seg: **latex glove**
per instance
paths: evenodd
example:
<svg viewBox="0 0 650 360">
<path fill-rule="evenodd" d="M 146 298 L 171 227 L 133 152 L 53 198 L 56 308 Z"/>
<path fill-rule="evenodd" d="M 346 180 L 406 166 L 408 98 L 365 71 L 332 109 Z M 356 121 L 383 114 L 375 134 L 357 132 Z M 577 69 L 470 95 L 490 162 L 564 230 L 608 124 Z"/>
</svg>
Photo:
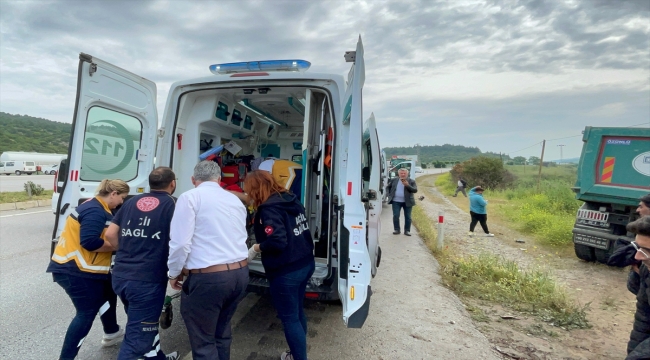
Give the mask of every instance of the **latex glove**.
<svg viewBox="0 0 650 360">
<path fill-rule="evenodd" d="M 248 251 L 248 262 L 251 262 L 256 256 L 259 252 L 258 253 L 255 249 L 255 245 L 254 245 L 250 247 Z"/>
</svg>

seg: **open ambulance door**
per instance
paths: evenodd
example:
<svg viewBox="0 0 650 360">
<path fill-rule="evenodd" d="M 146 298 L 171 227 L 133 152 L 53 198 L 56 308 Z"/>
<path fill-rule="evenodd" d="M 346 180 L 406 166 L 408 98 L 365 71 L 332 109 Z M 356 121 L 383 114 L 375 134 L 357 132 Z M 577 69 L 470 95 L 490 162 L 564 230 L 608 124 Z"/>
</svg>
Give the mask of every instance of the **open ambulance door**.
<svg viewBox="0 0 650 360">
<path fill-rule="evenodd" d="M 103 179 L 121 179 L 128 183 L 131 195 L 148 191 L 148 176 L 153 167 L 157 126 L 156 93 L 156 86 L 153 82 L 81 52 L 78 71 L 76 102 L 68 151 L 68 164 L 67 175 L 56 208 L 56 217 L 52 239 L 52 252 L 56 245 L 56 241 L 62 230 L 68 215 L 74 211 L 79 204 L 93 197 L 98 186 Z"/>
<path fill-rule="evenodd" d="M 381 195 L 382 181 L 382 177 L 381 154 L 378 139 L 374 114 L 371 114 L 370 118 L 366 121 L 364 131 L 364 164 L 363 172 L 364 190 L 366 192 L 362 195 L 365 197 L 367 213 L 367 232 L 366 236 L 369 255 L 371 262 L 371 273 L 373 278 L 376 274 L 381 257 L 381 250 L 379 246 L 379 238 L 381 231 L 381 223 L 380 219 L 382 210 L 382 199 Z"/>
<path fill-rule="evenodd" d="M 371 263 L 366 242 L 366 209 L 364 201 L 362 171 L 361 167 L 363 146 L 362 89 L 365 79 L 365 73 L 362 42 L 360 36 L 355 51 L 345 53 L 346 61 L 354 63 L 348 75 L 347 89 L 342 102 L 341 127 L 340 138 L 343 148 L 340 165 L 342 174 L 339 191 L 341 195 L 341 200 L 339 208 L 339 238 L 337 242 L 339 262 L 338 267 L 338 290 L 343 309 L 343 320 L 349 328 L 361 328 L 369 313 L 371 290 L 370 286 L 371 274 Z"/>
</svg>

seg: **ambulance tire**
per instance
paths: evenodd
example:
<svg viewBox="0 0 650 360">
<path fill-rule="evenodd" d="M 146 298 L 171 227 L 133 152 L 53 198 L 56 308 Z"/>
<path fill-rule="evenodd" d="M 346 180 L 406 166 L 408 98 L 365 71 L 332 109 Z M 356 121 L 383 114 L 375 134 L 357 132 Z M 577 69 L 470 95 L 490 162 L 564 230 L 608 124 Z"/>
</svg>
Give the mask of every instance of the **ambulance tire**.
<svg viewBox="0 0 650 360">
<path fill-rule="evenodd" d="M 19 170 L 16 170 L 15 173 L 18 177 L 19 176 L 23 173 Z"/>
<path fill-rule="evenodd" d="M 582 260 L 589 262 L 592 262 L 596 260 L 594 249 L 592 247 L 580 244 L 575 244 L 574 242 L 574 249 L 577 257 Z"/>
</svg>

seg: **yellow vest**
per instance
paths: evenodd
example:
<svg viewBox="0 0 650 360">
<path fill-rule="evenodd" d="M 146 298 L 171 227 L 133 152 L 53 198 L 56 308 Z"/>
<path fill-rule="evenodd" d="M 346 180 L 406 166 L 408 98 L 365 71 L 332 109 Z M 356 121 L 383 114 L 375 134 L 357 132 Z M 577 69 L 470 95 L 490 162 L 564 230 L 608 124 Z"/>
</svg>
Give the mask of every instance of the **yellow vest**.
<svg viewBox="0 0 650 360">
<path fill-rule="evenodd" d="M 66 220 L 63 231 L 59 239 L 52 258 L 53 261 L 60 264 L 64 264 L 70 261 L 75 261 L 76 264 L 80 271 L 89 273 L 102 274 L 108 274 L 110 269 L 112 254 L 111 252 L 91 252 L 82 247 L 80 243 L 80 233 L 81 225 L 78 220 L 77 208 L 73 210 Z M 105 210 L 106 218 L 105 225 L 100 237 L 103 239 L 107 228 L 110 224 L 112 218 L 112 214 L 106 203 L 102 201 L 99 197 L 94 197 Z"/>
</svg>

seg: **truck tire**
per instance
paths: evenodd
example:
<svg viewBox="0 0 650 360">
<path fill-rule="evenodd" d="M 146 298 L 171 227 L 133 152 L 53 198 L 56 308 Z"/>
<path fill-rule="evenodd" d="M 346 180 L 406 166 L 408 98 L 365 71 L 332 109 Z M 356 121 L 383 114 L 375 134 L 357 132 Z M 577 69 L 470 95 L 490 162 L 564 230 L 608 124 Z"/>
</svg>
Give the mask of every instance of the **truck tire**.
<svg viewBox="0 0 650 360">
<path fill-rule="evenodd" d="M 596 260 L 600 263 L 606 264 L 613 252 L 613 244 L 610 244 L 610 248 L 609 250 L 597 249 L 593 249 L 595 254 Z"/>
<path fill-rule="evenodd" d="M 19 176 L 23 173 L 19 170 L 16 170 L 15 173 L 18 177 Z"/>
<path fill-rule="evenodd" d="M 595 252 L 594 251 L 595 249 L 589 246 L 574 243 L 574 249 L 577 257 L 581 259 L 588 262 L 592 262 L 596 260 Z"/>
</svg>

